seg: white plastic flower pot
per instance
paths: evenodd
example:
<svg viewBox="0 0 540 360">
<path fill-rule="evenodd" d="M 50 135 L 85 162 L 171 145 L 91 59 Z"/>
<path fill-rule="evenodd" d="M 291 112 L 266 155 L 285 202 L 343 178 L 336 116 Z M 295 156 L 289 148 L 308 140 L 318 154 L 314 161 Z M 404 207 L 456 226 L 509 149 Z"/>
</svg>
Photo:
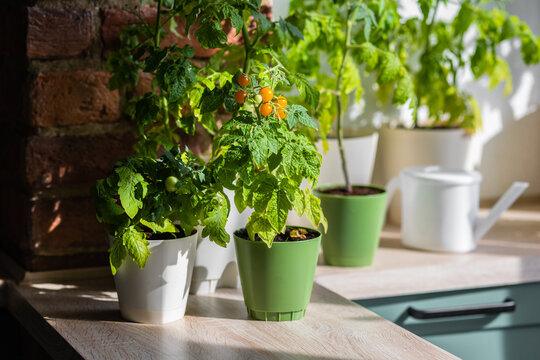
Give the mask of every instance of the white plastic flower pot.
<svg viewBox="0 0 540 360">
<path fill-rule="evenodd" d="M 203 238 L 199 238 L 197 242 L 197 252 L 190 291 L 193 294 L 202 294 L 215 292 L 216 288 L 235 288 L 239 286 L 239 277 L 235 250 L 234 241 L 230 241 L 225 249 L 214 243 L 207 237 Z M 239 213 L 234 203 L 234 192 L 226 189 L 225 192 L 230 201 L 231 209 L 226 226 L 226 230 L 228 234 L 232 234 L 234 230 L 244 227 L 252 211 L 246 209 L 243 213 Z"/>
<path fill-rule="evenodd" d="M 191 294 L 202 294 L 215 292 L 216 288 L 221 287 L 229 287 L 234 288 L 238 287 L 238 272 L 234 244 L 232 241 L 224 248 L 214 243 L 207 237 L 198 239 L 197 248 L 197 252 L 190 290 Z"/>
<path fill-rule="evenodd" d="M 189 292 L 193 268 L 195 261 L 197 239 L 199 235 L 198 232 L 187 237 L 169 240 L 149 240 L 150 255 L 144 268 L 140 269 L 131 258 L 126 258 L 114 277 L 121 314 L 127 320 L 144 323 L 166 323 L 178 320 L 184 316 Z"/>
</svg>

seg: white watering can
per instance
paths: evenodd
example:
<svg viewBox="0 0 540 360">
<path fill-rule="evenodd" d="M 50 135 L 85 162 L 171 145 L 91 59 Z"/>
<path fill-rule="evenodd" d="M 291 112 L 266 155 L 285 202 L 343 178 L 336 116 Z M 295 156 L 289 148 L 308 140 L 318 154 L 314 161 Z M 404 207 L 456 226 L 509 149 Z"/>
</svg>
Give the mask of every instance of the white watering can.
<svg viewBox="0 0 540 360">
<path fill-rule="evenodd" d="M 436 166 L 412 167 L 403 169 L 399 175 L 390 180 L 386 187 L 388 205 L 396 189 L 401 189 L 402 195 L 402 241 L 405 246 L 427 250 L 449 252 L 464 253 L 474 250 L 478 242 L 495 223 L 505 210 L 511 206 L 529 185 L 525 182 L 514 182 L 511 186 L 497 202 L 486 217 L 478 217 L 481 173 L 473 171 L 457 170 Z"/>
</svg>

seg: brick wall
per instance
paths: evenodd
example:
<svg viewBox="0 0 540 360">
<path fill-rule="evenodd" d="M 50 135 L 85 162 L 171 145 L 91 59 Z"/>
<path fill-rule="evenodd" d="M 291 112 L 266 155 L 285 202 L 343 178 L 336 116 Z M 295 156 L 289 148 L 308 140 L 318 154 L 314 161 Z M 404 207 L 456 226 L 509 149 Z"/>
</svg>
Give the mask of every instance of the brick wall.
<svg viewBox="0 0 540 360">
<path fill-rule="evenodd" d="M 137 4 L 139 0 L 4 0 L 0 6 L 0 132 L 2 174 L 0 191 L 1 197 L 2 249 L 28 270 L 35 271 L 88 266 L 107 265 L 107 242 L 104 229 L 96 220 L 89 189 L 96 179 L 105 176 L 118 159 L 131 153 L 134 138 L 130 122 L 122 114 L 122 101 L 124 94 L 107 89 L 108 74 L 105 68 L 105 60 L 108 53 L 119 45 L 118 37 L 121 27 L 136 20 L 120 10 L 123 5 Z M 204 151 L 203 147 L 210 143 L 207 138 L 189 139 L 190 147 Z M 213 53 L 200 47 L 195 55 L 204 58 Z M 156 10 L 146 8 L 144 17 L 151 19 Z M 170 37 L 166 42 L 178 40 Z"/>
</svg>

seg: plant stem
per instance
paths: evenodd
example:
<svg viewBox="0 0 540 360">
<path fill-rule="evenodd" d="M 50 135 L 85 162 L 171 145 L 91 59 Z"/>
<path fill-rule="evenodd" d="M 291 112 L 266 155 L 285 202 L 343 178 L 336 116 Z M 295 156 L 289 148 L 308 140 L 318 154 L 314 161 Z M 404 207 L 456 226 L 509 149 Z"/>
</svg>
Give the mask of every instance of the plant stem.
<svg viewBox="0 0 540 360">
<path fill-rule="evenodd" d="M 160 30 L 161 23 L 160 25 L 161 19 L 161 14 L 162 0 L 158 0 L 158 6 L 157 11 L 155 28 L 154 39 L 155 47 L 159 48 L 160 38 Z"/>
<path fill-rule="evenodd" d="M 426 27 L 426 33 L 425 35 L 426 43 L 423 54 L 420 56 L 420 62 L 424 56 L 429 53 L 430 49 L 430 39 L 432 30 L 435 20 L 438 8 L 439 8 L 440 0 L 437 0 L 436 4 L 432 13 L 431 20 L 427 19 L 424 19 L 424 23 Z M 421 102 L 422 90 L 421 86 L 417 86 L 416 97 L 418 102 L 418 106 L 420 106 Z M 418 111 L 416 111 L 413 127 L 418 129 Z M 428 23 L 429 20 L 429 25 Z"/>
<path fill-rule="evenodd" d="M 251 45 L 250 47 L 249 40 L 249 36 L 246 25 L 245 22 L 242 28 L 242 34 L 244 42 L 245 54 L 244 64 L 243 69 L 244 74 L 248 74 L 249 73 L 251 64 L 249 56 Z"/>
<path fill-rule="evenodd" d="M 341 84 L 345 63 L 349 49 L 352 26 L 351 14 L 349 10 L 349 1 L 346 1 L 347 16 L 346 21 L 346 38 L 342 50 L 342 57 L 336 82 L 336 94 L 337 116 L 337 132 L 338 146 L 341 159 L 342 170 L 345 181 L 345 187 L 347 192 L 352 192 L 352 187 L 349 176 L 343 142 L 343 130 L 342 126 L 343 118 L 343 114 L 341 94 Z"/>
</svg>

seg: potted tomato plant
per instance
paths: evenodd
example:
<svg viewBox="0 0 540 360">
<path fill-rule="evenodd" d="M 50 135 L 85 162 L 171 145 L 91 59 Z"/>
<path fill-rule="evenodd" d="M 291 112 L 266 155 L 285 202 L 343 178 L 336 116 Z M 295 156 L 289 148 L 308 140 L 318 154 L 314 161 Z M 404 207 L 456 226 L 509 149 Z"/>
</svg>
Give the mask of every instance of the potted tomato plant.
<svg viewBox="0 0 540 360">
<path fill-rule="evenodd" d="M 198 233 L 196 226 L 202 226 L 212 240 L 223 245 L 230 239 L 224 228 L 228 212 L 228 199 L 212 179 L 212 175 L 199 159 L 188 151 L 181 152 L 177 147 L 159 158 L 135 156 L 120 160 L 107 178 L 98 180 L 92 191 L 98 220 L 104 223 L 111 240 L 109 255 L 111 270 L 114 276 L 122 316 L 129 320 L 148 323 L 165 323 L 179 319 L 184 315 L 194 263 Z"/>
<path fill-rule="evenodd" d="M 395 128 L 389 126 L 381 128 L 375 179 L 384 184 L 406 167 L 412 166 L 435 165 L 472 170 L 480 164 L 482 145 L 475 134 L 482 128 L 481 111 L 475 99 L 460 82 L 464 74 L 471 72 L 475 83 L 485 77 L 489 79 L 488 84 L 490 90 L 504 84 L 504 92 L 507 96 L 512 90 L 512 77 L 508 63 L 499 53 L 502 44 L 519 38 L 521 45 L 520 51 L 523 62 L 527 65 L 537 64 L 540 60 L 540 40 L 523 21 L 505 11 L 504 3 L 499 1 L 461 1 L 451 5 L 456 9 L 448 11 L 445 0 L 420 0 L 416 2 L 417 15 L 396 23 L 391 36 L 379 36 L 376 42 L 403 55 L 403 61 L 413 80 L 415 96 L 419 107 L 410 121 Z M 390 206 L 390 220 L 400 222 L 399 197 Z M 455 11 L 455 17 L 437 16 L 444 12 Z"/>
<path fill-rule="evenodd" d="M 240 211 L 250 207 L 253 211 L 245 227 L 234 232 L 234 237 L 244 300 L 249 314 L 254 319 L 276 321 L 296 320 L 303 318 L 310 297 L 320 244 L 320 231 L 313 229 L 287 226 L 287 216 L 293 208 L 301 217 L 304 213 L 315 227 L 326 224 L 318 198 L 313 195 L 310 189 L 319 175 L 320 157 L 315 147 L 301 130 L 305 127 L 316 129 L 317 125 L 303 106 L 290 104 L 285 97 L 273 93 L 276 86 L 287 81 L 286 69 L 280 64 L 271 67 L 253 57 L 250 61 L 249 73 L 238 75 L 238 81 L 230 90 L 240 106 L 230 121 L 223 125 L 215 138 L 213 154 L 209 165 L 222 184 L 235 192 L 234 202 Z M 312 185 L 304 190 L 300 187 L 302 180 L 306 180 Z"/>
<path fill-rule="evenodd" d="M 349 146 L 358 141 L 347 137 L 344 127 L 346 113 L 349 106 L 361 104 L 363 92 L 361 77 L 371 74 L 376 77 L 376 85 L 382 94 L 393 99 L 393 103 L 415 105 L 412 79 L 398 54 L 386 47 L 380 46 L 377 42 L 379 35 L 391 32 L 398 20 L 396 6 L 387 2 L 374 0 L 363 2 L 322 0 L 315 2 L 294 1 L 288 20 L 302 29 L 304 38 L 294 43 L 289 49 L 288 55 L 295 69 L 310 69 L 309 77 L 315 81 L 321 95 L 315 114 L 320 123 L 323 148 L 328 149 L 327 136 L 333 130 L 335 139 L 330 145 L 336 158 L 323 158 L 332 168 L 334 182 L 317 188 L 316 193 L 328 218 L 329 230 L 322 238 L 324 260 L 327 264 L 341 266 L 366 266 L 372 263 L 384 220 L 386 196 L 385 189 L 370 185 L 374 152 L 371 160 L 362 162 L 369 164 L 363 170 L 370 174 L 351 178 L 351 167 L 356 174 L 360 173 L 357 169 L 366 152 L 361 149 L 352 150 Z M 355 183 L 360 177 L 363 183 Z M 362 76 L 360 66 L 365 70 Z"/>
<path fill-rule="evenodd" d="M 233 75 L 225 70 L 215 69 L 213 60 L 205 62 L 192 57 L 202 54 L 213 54 L 224 49 L 234 53 L 234 39 L 248 29 L 246 24 L 268 22 L 261 12 L 260 3 L 256 1 L 211 3 L 207 2 L 186 2 L 166 0 L 156 0 L 156 14 L 154 18 L 145 20 L 140 7 L 129 9 L 141 21 L 122 30 L 120 38 L 121 45 L 119 50 L 108 55 L 107 68 L 113 73 L 109 84 L 112 89 L 123 87 L 131 95 L 126 105 L 126 113 L 135 120 L 139 141 L 136 147 L 137 154 L 154 158 L 164 149 L 170 149 L 179 144 L 193 146 L 201 156 L 209 156 L 211 149 L 212 137 L 216 132 L 223 117 L 219 108 L 213 106 L 214 98 L 210 91 L 231 84 Z M 218 283 L 225 286 L 236 286 L 238 277 L 235 262 L 234 246 L 226 246 L 228 241 L 218 242 L 221 247 L 215 245 L 203 230 L 196 245 L 199 250 L 196 257 L 191 292 L 197 293 L 214 291 Z M 232 229 L 247 219 L 247 214 L 241 214 L 233 207 L 226 227 Z M 191 34 L 187 45 L 186 38 L 181 34 Z"/>
</svg>

